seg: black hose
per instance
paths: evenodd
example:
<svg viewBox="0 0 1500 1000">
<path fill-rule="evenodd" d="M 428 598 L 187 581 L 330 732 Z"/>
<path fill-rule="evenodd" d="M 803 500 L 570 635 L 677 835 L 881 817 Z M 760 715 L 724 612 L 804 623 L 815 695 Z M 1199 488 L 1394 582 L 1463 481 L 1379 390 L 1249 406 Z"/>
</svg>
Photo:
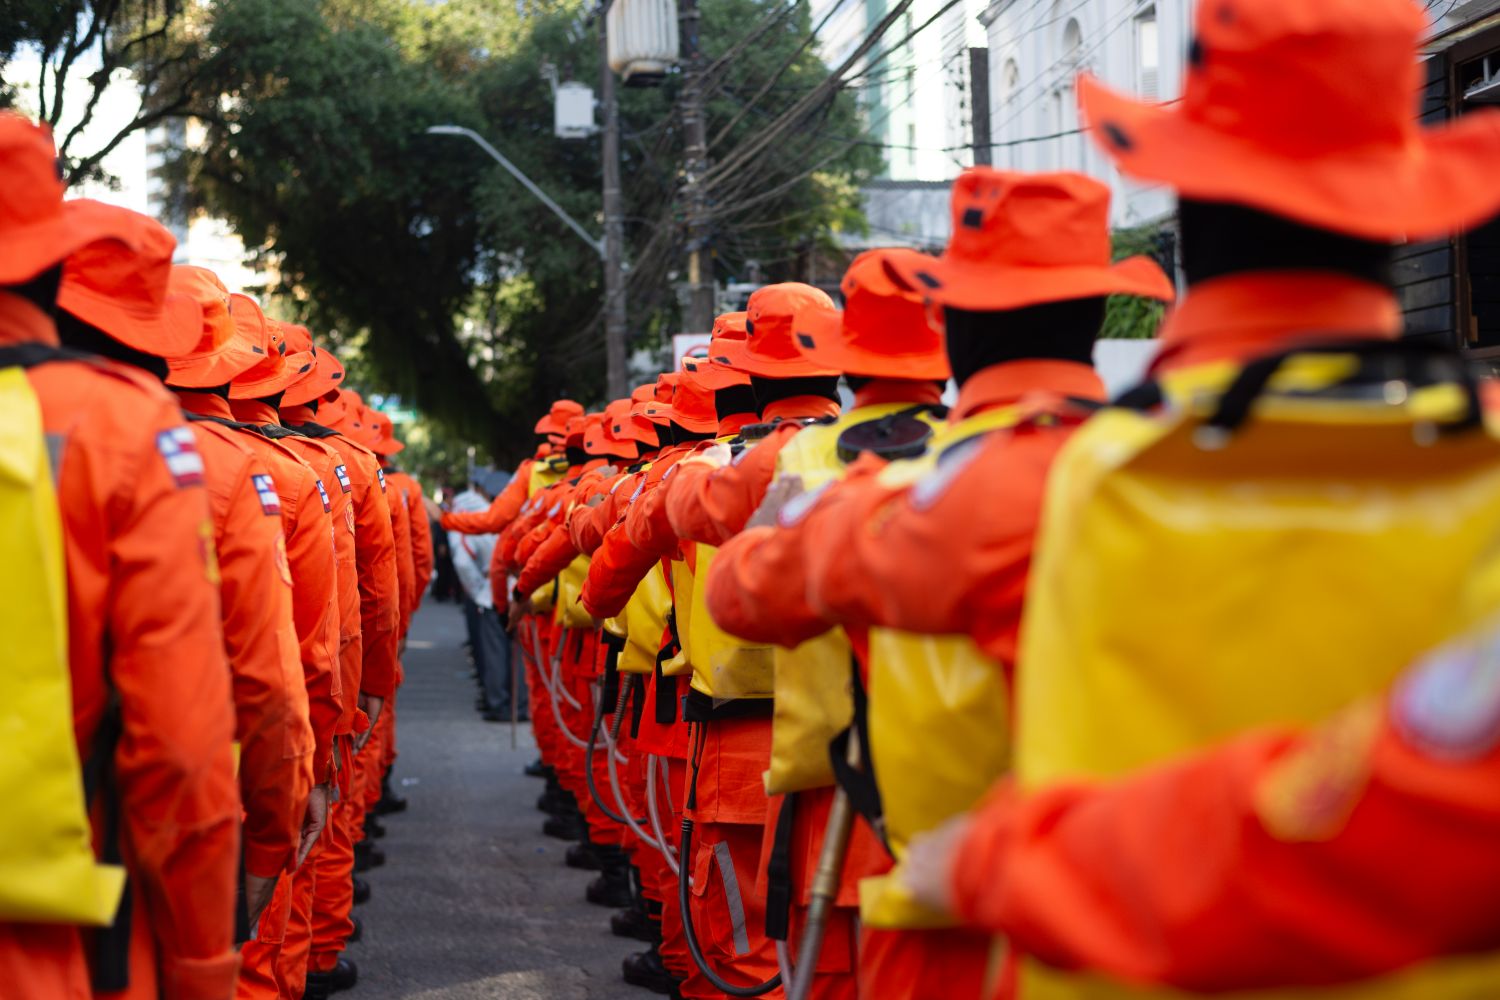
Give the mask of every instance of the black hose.
<svg viewBox="0 0 1500 1000">
<path fill-rule="evenodd" d="M 695 821 L 685 817 L 682 822 L 679 856 L 679 900 L 685 939 L 692 959 L 714 988 L 730 996 L 746 998 L 762 996 L 782 985 L 782 977 L 779 972 L 771 978 L 754 986 L 735 986 L 723 980 L 710 966 L 700 947 L 693 924 L 690 906 L 689 874 L 692 868 L 692 837 Z"/>
<path fill-rule="evenodd" d="M 608 818 L 619 824 L 629 826 L 626 817 L 615 811 L 605 803 L 597 789 L 593 768 L 593 760 L 604 716 L 604 699 L 600 697 L 586 750 L 585 770 L 587 786 L 593 801 Z M 622 685 L 619 702 L 616 708 L 616 718 L 620 717 L 630 690 Z M 649 817 L 644 817 L 635 821 L 637 826 L 649 822 Z M 618 727 L 611 731 L 617 736 Z"/>
</svg>

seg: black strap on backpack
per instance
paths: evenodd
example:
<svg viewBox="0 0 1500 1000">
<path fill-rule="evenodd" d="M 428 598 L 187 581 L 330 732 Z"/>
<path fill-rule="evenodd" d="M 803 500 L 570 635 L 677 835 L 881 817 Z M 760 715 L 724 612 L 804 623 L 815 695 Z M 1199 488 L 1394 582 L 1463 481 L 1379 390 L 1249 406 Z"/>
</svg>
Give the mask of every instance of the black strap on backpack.
<svg viewBox="0 0 1500 1000">
<path fill-rule="evenodd" d="M 656 680 L 655 719 L 659 725 L 668 726 L 675 724 L 678 717 L 677 678 L 664 675 L 663 664 L 678 655 L 682 649 L 676 622 L 675 609 L 670 609 L 665 617 L 670 637 L 658 652 L 654 669 Z"/>
<path fill-rule="evenodd" d="M 890 849 L 884 821 L 883 805 L 875 776 L 868 731 L 868 699 L 857 660 L 851 655 L 853 715 L 851 725 L 834 736 L 829 745 L 830 759 L 836 783 L 845 793 L 853 809 L 865 818 L 889 853 Z M 857 770 L 850 766 L 848 759 L 849 741 L 852 737 L 859 740 L 861 768 Z"/>
<path fill-rule="evenodd" d="M 115 763 L 115 752 L 123 731 L 122 715 L 117 693 L 111 684 L 104 711 L 96 728 L 89 756 L 83 763 L 85 801 L 93 804 L 97 795 L 102 822 L 100 844 L 102 864 L 123 865 L 121 844 L 123 808 Z M 131 882 L 127 878 L 114 922 L 93 932 L 89 958 L 93 988 L 96 993 L 119 992 L 129 987 L 129 955 L 133 916 L 133 894 Z"/>
<path fill-rule="evenodd" d="M 787 941 L 790 933 L 790 916 L 793 902 L 792 865 L 791 855 L 796 812 L 799 796 L 795 792 L 784 795 L 773 838 L 772 850 L 767 863 L 767 885 L 765 931 L 767 937 L 779 941 Z"/>
<path fill-rule="evenodd" d="M 646 699 L 646 680 L 644 674 L 632 674 L 629 679 L 630 691 L 630 732 L 632 740 L 638 738 L 643 717 Z"/>
<path fill-rule="evenodd" d="M 1218 400 L 1218 408 L 1205 424 L 1229 435 L 1240 428 L 1249 417 L 1256 401 L 1265 394 L 1271 381 L 1290 359 L 1304 355 L 1352 355 L 1361 363 L 1354 377 L 1321 390 L 1322 395 L 1360 385 L 1384 385 L 1397 380 L 1416 386 L 1451 383 L 1464 391 L 1467 404 L 1462 418 L 1438 426 L 1445 433 L 1457 433 L 1482 428 L 1484 416 L 1479 384 L 1472 365 L 1460 354 L 1447 346 L 1408 339 L 1336 339 L 1299 344 L 1279 353 L 1256 358 L 1244 366 Z"/>
</svg>

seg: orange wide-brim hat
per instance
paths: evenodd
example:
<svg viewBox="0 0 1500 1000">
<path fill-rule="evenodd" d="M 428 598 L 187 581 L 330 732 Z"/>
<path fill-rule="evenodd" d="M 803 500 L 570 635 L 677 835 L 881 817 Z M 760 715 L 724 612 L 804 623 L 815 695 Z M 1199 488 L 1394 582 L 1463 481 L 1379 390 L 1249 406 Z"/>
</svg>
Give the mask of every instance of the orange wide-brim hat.
<svg viewBox="0 0 1500 1000">
<path fill-rule="evenodd" d="M 709 345 L 704 356 L 688 356 L 683 358 L 683 369 L 694 374 L 704 386 L 715 391 L 724 388 L 751 383 L 749 374 L 732 367 L 729 355 L 732 343 L 742 343 L 747 339 L 746 324 L 747 312 L 734 312 L 719 315 L 715 320 Z"/>
<path fill-rule="evenodd" d="M 179 354 L 166 356 L 168 368 L 167 384 L 175 388 L 192 389 L 213 388 L 229 384 L 238 376 L 265 360 L 266 345 L 262 339 L 240 335 L 230 312 L 230 294 L 216 275 L 208 269 L 189 265 L 177 265 L 172 268 L 169 280 L 169 296 L 184 298 L 194 303 L 196 310 L 192 316 L 172 316 L 170 321 L 184 325 L 184 340 L 188 327 L 194 331 L 195 338 L 189 348 Z"/>
<path fill-rule="evenodd" d="M 345 367 L 330 351 L 320 349 L 315 345 L 307 328 L 296 324 L 278 323 L 285 337 L 289 353 L 309 353 L 314 359 L 313 368 L 301 376 L 288 387 L 283 396 L 283 405 L 291 406 L 304 404 L 320 398 L 340 386 L 345 375 Z"/>
<path fill-rule="evenodd" d="M 633 443 L 649 449 L 658 447 L 659 439 L 655 427 L 646 417 L 633 415 L 635 393 L 631 393 L 633 398 L 614 401 L 605 410 L 609 435 L 614 440 Z"/>
<path fill-rule="evenodd" d="M 837 376 L 839 372 L 808 359 L 797 349 L 793 335 L 793 317 L 799 310 L 815 306 L 834 307 L 831 298 L 821 290 L 801 282 L 786 282 L 757 289 L 746 304 L 746 340 L 724 340 L 722 347 L 712 355 L 714 362 L 754 376 L 781 378 Z"/>
<path fill-rule="evenodd" d="M 930 303 L 971 311 L 1006 311 L 1060 301 L 1124 294 L 1169 301 L 1175 297 L 1174 285 L 1154 259 L 1137 256 L 1112 264 L 1109 221 L 1110 190 L 1099 181 L 1078 173 L 1022 173 L 977 166 L 964 171 L 955 182 L 952 195 L 953 233 L 941 257 L 915 254 L 889 258 L 887 269 Z"/>
<path fill-rule="evenodd" d="M 703 385 L 693 373 L 681 372 L 673 379 L 671 400 L 668 404 L 655 399 L 645 406 L 645 416 L 655 421 L 663 423 L 674 423 L 693 433 L 712 433 L 718 429 L 718 421 L 714 391 Z"/>
<path fill-rule="evenodd" d="M 346 393 L 341 390 L 336 389 L 319 398 L 317 410 L 317 422 L 325 426 L 330 426 L 343 419 L 347 415 L 348 405 L 344 397 Z"/>
<path fill-rule="evenodd" d="M 538 435 L 562 435 L 566 433 L 568 421 L 584 414 L 584 407 L 575 401 L 561 398 L 553 403 L 546 414 L 534 425 L 534 433 Z"/>
<path fill-rule="evenodd" d="M 252 346 L 264 345 L 265 355 L 255 366 L 236 376 L 230 383 L 230 399 L 262 399 L 283 393 L 290 385 L 310 372 L 315 362 L 311 352 L 285 353 L 285 337 L 279 326 L 267 320 L 257 303 L 247 296 L 237 293 L 229 295 L 229 312 L 239 336 Z"/>
<path fill-rule="evenodd" d="M 394 436 L 394 422 L 387 414 L 367 407 L 364 413 L 368 424 L 373 430 L 370 447 L 377 455 L 388 456 L 397 454 L 405 449 L 406 445 Z"/>
<path fill-rule="evenodd" d="M 1500 110 L 1476 110 L 1439 127 L 1425 128 L 1415 119 L 1424 82 L 1419 53 L 1426 27 L 1424 12 L 1410 0 L 1201 0 L 1182 101 L 1169 106 L 1134 100 L 1084 76 L 1077 87 L 1082 111 L 1097 140 L 1125 173 L 1138 179 L 1169 184 L 1183 196 L 1197 200 L 1243 204 L 1319 228 L 1379 242 L 1433 238 L 1466 228 L 1500 212 L 1500 185 L 1495 182 L 1495 163 L 1500 160 Z"/>
<path fill-rule="evenodd" d="M 133 349 L 160 357 L 173 357 L 192 349 L 198 341 L 201 315 L 196 304 L 188 297 L 170 294 L 171 260 L 177 244 L 174 236 L 155 220 L 134 211 L 82 198 L 72 204 L 72 211 L 81 219 L 97 219 L 100 225 L 128 233 L 124 241 L 102 240 L 83 246 L 67 258 L 57 298 L 58 307 Z"/>
<path fill-rule="evenodd" d="M 649 387 L 643 386 L 632 392 L 633 405 L 630 413 L 634 416 L 644 418 L 657 425 L 664 425 L 667 421 L 665 414 L 666 408 L 670 405 L 677 381 L 681 378 L 683 373 L 677 372 L 660 374 L 655 383 Z M 649 393 L 643 392 L 644 389 L 650 389 Z"/>
<path fill-rule="evenodd" d="M 892 262 L 931 259 L 906 249 L 879 249 L 859 254 L 846 272 L 841 289 L 846 304 L 843 310 L 811 304 L 794 315 L 795 342 L 799 350 L 814 363 L 855 376 L 916 380 L 947 380 L 951 374 L 942 336 L 928 320 L 926 304 L 920 295 L 890 270 Z"/>
<path fill-rule="evenodd" d="M 615 434 L 614 427 L 621 418 L 628 419 L 629 400 L 618 400 L 608 404 L 598 420 L 590 423 L 585 432 L 584 449 L 588 454 L 598 456 L 616 456 L 633 460 L 639 456 L 639 448 L 636 440 Z M 621 403 L 626 408 L 621 410 Z"/>
<path fill-rule="evenodd" d="M 122 215 L 92 211 L 77 201 L 64 201 L 65 190 L 50 130 L 14 113 L 0 112 L 0 196 L 0 284 L 10 285 L 24 283 L 67 259 L 80 249 L 101 240 L 114 240 L 136 248 L 130 241 L 139 235 L 139 225 Z"/>
</svg>

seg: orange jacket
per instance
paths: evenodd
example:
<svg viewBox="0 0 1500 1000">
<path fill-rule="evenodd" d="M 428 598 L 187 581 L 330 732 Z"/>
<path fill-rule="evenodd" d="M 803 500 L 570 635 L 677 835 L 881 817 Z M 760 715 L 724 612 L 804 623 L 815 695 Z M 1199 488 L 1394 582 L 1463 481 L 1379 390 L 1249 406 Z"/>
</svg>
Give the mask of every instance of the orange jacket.
<svg viewBox="0 0 1500 1000">
<path fill-rule="evenodd" d="M 805 592 L 812 610 L 828 622 L 855 627 L 883 626 L 928 634 L 967 634 L 986 654 L 1009 668 L 1014 664 L 1017 635 L 1041 503 L 1051 463 L 1074 427 L 1026 425 L 1015 430 L 987 435 L 953 449 L 934 471 L 910 488 L 886 488 L 867 469 L 824 492 L 793 530 L 807 541 Z M 1068 406 L 1063 397 L 1102 400 L 1104 387 L 1091 367 L 1073 362 L 1026 360 L 997 365 L 975 374 L 965 383 L 952 418 L 957 420 L 1040 393 L 1043 407 Z"/>
<path fill-rule="evenodd" d="M 382 467 L 378 478 L 385 491 L 392 521 L 399 591 L 399 606 L 400 612 L 399 635 L 403 640 L 408 633 L 416 602 L 416 587 L 415 558 L 408 495 L 397 485 L 389 482 Z"/>
<path fill-rule="evenodd" d="M 279 414 L 265 403 L 253 400 L 235 400 L 229 405 L 239 419 L 262 427 L 264 431 L 307 463 L 318 476 L 330 501 L 337 570 L 341 712 L 335 735 L 347 735 L 363 728 L 363 723 L 356 725 L 363 656 L 352 497 L 341 485 L 347 474 L 341 474 L 342 456 L 331 446 L 282 427 Z"/>
<path fill-rule="evenodd" d="M 243 832 L 246 872 L 261 878 L 275 878 L 294 864 L 305 806 L 312 783 L 313 738 L 292 610 L 292 588 L 287 573 L 279 502 L 269 470 L 234 430 L 211 422 L 198 421 L 191 424 L 204 465 L 220 574 L 221 618 L 225 648 L 232 676 L 237 740 L 240 746 L 239 783 L 245 814 Z"/>
<path fill-rule="evenodd" d="M 836 402 L 813 396 L 780 400 L 766 406 L 763 417 L 766 422 L 788 421 L 787 426 L 778 428 L 738 456 L 731 465 L 717 469 L 695 464 L 681 468 L 664 499 L 667 515 L 674 532 L 684 540 L 718 546 L 740 532 L 761 503 L 775 474 L 777 454 L 801 427 L 800 420 L 836 417 L 840 411 Z"/>
<path fill-rule="evenodd" d="M 413 611 L 419 607 L 431 579 L 434 562 L 434 557 L 430 522 L 427 516 L 424 501 L 424 494 L 420 485 L 412 476 L 404 472 L 387 470 L 387 483 L 394 483 L 404 494 L 410 514 L 414 577 Z"/>
<path fill-rule="evenodd" d="M 121 846 L 135 903 L 129 1000 L 224 1000 L 233 994 L 238 960 L 232 946 L 241 813 L 232 752 L 235 720 L 219 615 L 209 503 L 201 484 L 200 459 L 174 399 L 155 380 L 103 363 L 56 361 L 28 371 L 58 463 L 54 468 L 65 550 L 73 720 L 79 756 L 87 758 L 110 698 L 117 699 L 123 731 L 113 754 L 122 815 Z M 83 1000 L 90 997 L 84 936 L 75 926 L 0 924 L 0 980 L 7 995 Z M 0 344 L 57 343 L 50 318 L 23 298 L 0 291 Z"/>
<path fill-rule="evenodd" d="M 593 554 L 587 579 L 580 595 L 580 602 L 588 612 L 598 618 L 607 618 L 620 614 L 640 583 L 660 559 L 677 551 L 677 537 L 667 520 L 662 498 L 669 491 L 664 488 L 682 468 L 678 463 L 698 449 L 697 442 L 670 447 L 662 452 L 649 469 L 637 474 L 616 491 L 618 515 L 615 524 L 604 535 L 602 542 Z M 632 516 L 639 509 L 642 513 L 638 535 L 652 547 L 643 549 L 632 537 Z"/>
<path fill-rule="evenodd" d="M 439 522 L 445 531 L 456 531 L 467 534 L 484 534 L 499 533 L 514 519 L 528 498 L 533 460 L 528 459 L 521 462 L 511 480 L 485 511 L 469 513 L 445 512 Z"/>
<path fill-rule="evenodd" d="M 379 472 L 379 462 L 374 454 L 348 438 L 312 421 L 311 413 L 292 406 L 285 415 L 300 430 L 335 447 L 343 457 L 354 507 L 356 553 L 362 627 L 363 659 L 360 692 L 387 699 L 394 693 L 398 674 L 399 618 L 399 588 L 392 517 Z"/>
<path fill-rule="evenodd" d="M 1008 937 L 1024 951 L 1052 964 L 1101 970 L 1116 976 L 1207 991 L 1332 983 L 1374 976 L 1438 955 L 1500 948 L 1494 905 L 1500 886 L 1500 687 L 1472 653 L 1438 656 L 1414 669 L 1384 704 L 1365 701 L 1313 731 L 1267 730 L 1109 784 L 1055 787 L 1024 797 L 1003 786 L 980 808 L 961 846 L 953 893 L 963 918 Z"/>
<path fill-rule="evenodd" d="M 560 522 L 554 525 L 529 556 L 518 578 L 515 590 L 523 594 L 530 594 L 563 571 L 580 553 L 572 528 L 574 521 L 591 516 L 597 506 L 602 505 L 609 496 L 609 488 L 618 480 L 618 470 L 606 476 L 601 468 L 585 473 L 569 494 Z"/>
<path fill-rule="evenodd" d="M 337 571 L 330 503 L 320 478 L 294 452 L 247 425 L 236 422 L 228 401 L 210 393 L 184 393 L 179 397 L 185 411 L 238 428 L 242 438 L 270 470 L 280 504 L 293 592 L 293 615 L 299 641 L 303 675 L 308 695 L 310 719 L 314 735 L 314 781 L 321 784 L 331 779 L 333 737 L 342 712 L 337 595 Z"/>
<path fill-rule="evenodd" d="M 589 497 L 585 497 L 585 506 L 574 510 L 568 521 L 568 530 L 579 552 L 592 556 L 602 542 L 604 535 L 616 522 L 625 503 L 633 492 L 638 476 L 644 476 L 643 472 L 623 471 L 600 481 L 588 496 L 598 495 L 602 498 L 596 505 L 589 505 Z"/>
</svg>

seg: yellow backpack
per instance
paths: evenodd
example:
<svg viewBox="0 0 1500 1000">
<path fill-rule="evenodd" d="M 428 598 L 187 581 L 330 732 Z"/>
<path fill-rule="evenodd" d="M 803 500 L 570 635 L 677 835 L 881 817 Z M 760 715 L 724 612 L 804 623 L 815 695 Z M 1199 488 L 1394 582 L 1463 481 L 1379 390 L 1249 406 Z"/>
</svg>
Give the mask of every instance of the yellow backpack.
<svg viewBox="0 0 1500 1000">
<path fill-rule="evenodd" d="M 82 773 L 73 726 L 62 530 L 39 406 L 23 369 L 9 366 L 0 371 L 0 548 L 6 555 L 4 610 L 8 643 L 5 669 L 0 671 L 0 749 L 0 876 L 0 922 L 33 922 L 104 926 L 112 922 L 120 902 L 126 876 L 121 866 L 101 864 L 94 855 Z"/>
<path fill-rule="evenodd" d="M 772 653 L 774 701 L 771 758 L 764 778 L 768 796 L 832 786 L 835 780 L 828 747 L 837 735 L 849 727 L 854 712 L 849 680 L 853 653 L 845 630 L 835 627 L 791 649 L 774 647 Z M 907 428 L 913 431 L 895 442 L 898 447 L 911 443 L 912 450 L 921 451 L 941 424 L 943 412 L 902 402 L 861 407 L 845 413 L 832 423 L 808 426 L 791 439 L 777 455 L 777 478 L 796 474 L 803 482 L 805 503 L 810 504 L 826 485 L 844 476 L 848 462 L 862 450 L 849 442 L 865 430 L 875 442 L 887 442 Z"/>
<path fill-rule="evenodd" d="M 1097 416 L 1068 443 L 1053 469 L 1029 588 L 1018 669 L 1015 768 L 1027 786 L 1122 774 L 1262 724 L 1312 723 L 1387 685 L 1406 664 L 1500 607 L 1500 444 L 1484 425 L 1477 387 L 1458 357 L 1402 342 L 1310 347 L 1253 362 L 1239 371 L 1219 366 L 1167 378 L 1156 393 L 1170 403 L 1158 412 L 1116 407 Z M 1490 956 L 1432 965 L 1338 989 L 1261 991 L 1253 996 L 1426 1000 L 1494 996 L 1500 961 Z M 1178 993 L 1127 987 L 1027 963 L 1021 994 L 1032 1000 L 1168 997 Z"/>
</svg>

